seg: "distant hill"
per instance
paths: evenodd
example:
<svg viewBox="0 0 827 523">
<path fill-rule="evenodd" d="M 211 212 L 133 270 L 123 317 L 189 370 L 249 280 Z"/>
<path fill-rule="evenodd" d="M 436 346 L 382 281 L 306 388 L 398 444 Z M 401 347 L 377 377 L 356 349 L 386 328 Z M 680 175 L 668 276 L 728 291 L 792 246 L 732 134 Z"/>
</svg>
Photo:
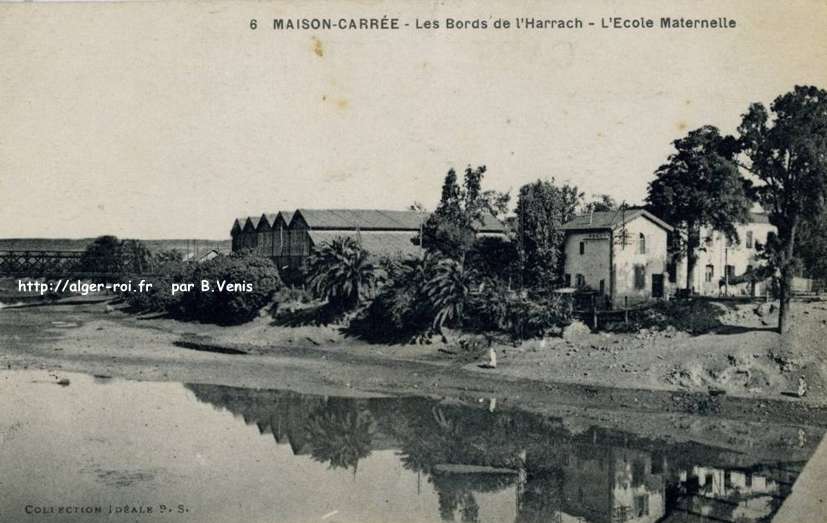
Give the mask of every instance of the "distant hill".
<svg viewBox="0 0 827 523">
<path fill-rule="evenodd" d="M 72 251 L 83 251 L 95 238 L 74 239 L 44 238 L 13 238 L 11 239 L 0 239 L 0 251 L 37 250 Z M 220 252 L 229 252 L 231 248 L 231 240 L 208 240 L 198 239 L 194 240 L 178 239 L 173 239 L 163 240 L 141 240 L 151 252 L 176 249 L 184 253 L 197 251 L 201 253 L 214 249 Z"/>
</svg>

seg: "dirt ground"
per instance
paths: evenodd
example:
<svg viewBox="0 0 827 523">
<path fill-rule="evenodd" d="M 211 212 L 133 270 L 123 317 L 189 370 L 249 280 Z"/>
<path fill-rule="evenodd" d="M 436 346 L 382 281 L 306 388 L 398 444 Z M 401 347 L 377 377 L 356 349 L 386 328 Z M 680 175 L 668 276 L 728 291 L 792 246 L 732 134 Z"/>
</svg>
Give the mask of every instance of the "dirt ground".
<svg viewBox="0 0 827 523">
<path fill-rule="evenodd" d="M 593 417 L 623 425 L 629 417 L 623 411 L 665 416 L 673 414 L 718 415 L 731 421 L 794 423 L 827 426 L 827 406 L 824 373 L 827 355 L 827 303 L 794 303 L 792 336 L 785 340 L 768 328 L 775 320 L 766 310 L 760 317 L 751 305 L 730 308 L 725 317 L 726 326 L 717 333 L 694 336 L 669 330 L 624 334 L 590 333 L 568 339 L 550 338 L 526 342 L 520 345 L 494 344 L 498 359 L 497 369 L 481 369 L 478 361 L 462 362 L 454 355 L 455 345 L 437 342 L 429 345 L 372 345 L 344 336 L 336 325 L 292 327 L 277 326 L 267 314 L 244 326 L 224 327 L 127 314 L 105 297 L 70 298 L 49 304 L 28 304 L 0 308 L 0 365 L 5 368 L 46 368 L 146 380 L 220 384 L 245 387 L 276 388 L 335 395 L 413 394 L 484 402 L 497 401 L 551 414 L 564 414 L 569 409 L 588 409 Z M 799 376 L 805 376 L 810 391 L 803 399 L 782 394 L 796 390 Z"/>
</svg>

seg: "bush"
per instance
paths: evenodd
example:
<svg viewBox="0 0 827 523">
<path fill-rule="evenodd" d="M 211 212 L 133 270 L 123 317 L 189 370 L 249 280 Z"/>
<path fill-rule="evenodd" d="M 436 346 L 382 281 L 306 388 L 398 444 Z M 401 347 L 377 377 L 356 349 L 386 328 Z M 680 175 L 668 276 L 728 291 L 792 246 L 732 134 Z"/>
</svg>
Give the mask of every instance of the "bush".
<svg viewBox="0 0 827 523">
<path fill-rule="evenodd" d="M 268 258 L 246 255 L 218 256 L 204 263 L 171 261 L 156 269 L 162 275 L 148 279 L 153 287 L 145 293 L 135 292 L 122 294 L 128 305 L 138 312 L 165 312 L 175 318 L 222 324 L 239 324 L 255 318 L 260 310 L 272 301 L 275 294 L 282 286 L 275 266 Z M 192 291 L 172 294 L 171 283 L 194 283 Z M 242 284 L 243 289 L 219 288 L 219 284 Z M 201 280 L 209 282 L 211 291 L 201 291 Z M 136 275 L 133 279 L 133 287 L 141 277 Z"/>
<path fill-rule="evenodd" d="M 260 310 L 271 302 L 275 294 L 282 286 L 275 264 L 268 258 L 256 256 L 240 256 L 232 255 L 218 257 L 200 264 L 194 264 L 191 277 L 188 281 L 195 283 L 195 288 L 189 292 L 181 293 L 173 314 L 182 318 L 220 324 L 240 324 L 251 320 L 257 316 Z M 209 282 L 210 290 L 201 291 L 201 281 Z M 240 285 L 240 288 L 222 287 L 222 285 Z"/>
<path fill-rule="evenodd" d="M 369 339 L 380 340 L 405 339 L 429 332 L 433 321 L 434 315 L 425 287 L 433 272 L 433 263 L 431 258 L 421 259 L 386 260 L 383 264 L 384 281 L 376 296 L 369 306 L 362 310 L 351 323 L 351 329 L 358 334 Z"/>
<path fill-rule="evenodd" d="M 641 329 L 664 329 L 670 326 L 677 330 L 697 335 L 710 332 L 724 325 L 720 318 L 726 313 L 724 306 L 705 300 L 673 300 L 668 302 L 659 302 L 632 315 L 628 324 L 621 322 L 613 322 L 605 326 L 605 330 L 616 332 L 637 332 Z"/>
<path fill-rule="evenodd" d="M 527 339 L 547 336 L 553 331 L 571 322 L 569 308 L 556 299 L 532 299 L 528 297 L 514 296 L 507 303 L 508 318 L 506 331 L 515 339 Z"/>
<path fill-rule="evenodd" d="M 427 295 L 434 313 L 433 326 L 437 331 L 441 331 L 443 325 L 462 325 L 464 310 L 473 281 L 472 274 L 464 268 L 462 264 L 452 259 L 442 259 L 436 264 L 433 276 L 425 283 Z"/>
<path fill-rule="evenodd" d="M 354 239 L 347 237 L 340 237 L 321 245 L 310 256 L 307 261 L 309 282 L 312 289 L 319 298 L 326 299 L 331 306 L 344 310 L 351 310 L 364 300 L 368 292 L 372 289 L 376 279 L 375 267 L 369 261 L 367 252 Z"/>
<path fill-rule="evenodd" d="M 181 295 L 172 296 L 170 285 L 174 282 L 178 283 L 192 280 L 192 275 L 195 263 L 176 260 L 167 260 L 154 266 L 153 270 L 158 276 L 147 277 L 137 274 L 126 277 L 133 282 L 133 292 L 124 292 L 120 295 L 135 312 L 166 312 L 171 314 L 175 311 Z M 141 279 L 147 280 L 152 286 L 145 292 L 138 292 L 134 288 Z"/>
</svg>

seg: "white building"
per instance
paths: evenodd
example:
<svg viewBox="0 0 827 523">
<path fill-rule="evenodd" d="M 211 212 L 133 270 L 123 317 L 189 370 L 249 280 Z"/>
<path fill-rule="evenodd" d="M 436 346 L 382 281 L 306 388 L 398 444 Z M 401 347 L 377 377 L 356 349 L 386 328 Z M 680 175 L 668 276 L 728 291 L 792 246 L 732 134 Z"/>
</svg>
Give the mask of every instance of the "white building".
<svg viewBox="0 0 827 523">
<path fill-rule="evenodd" d="M 595 212 L 579 216 L 563 225 L 562 229 L 566 231 L 565 248 L 565 273 L 566 285 L 595 291 L 615 308 L 664 297 L 668 259 L 667 238 L 674 228 L 643 209 L 627 209 L 617 211 Z"/>
<path fill-rule="evenodd" d="M 691 279 L 694 292 L 706 296 L 762 296 L 766 291 L 767 281 L 758 282 L 754 285 L 748 282 L 735 283 L 748 272 L 758 268 L 762 263 L 760 256 L 761 251 L 767 242 L 768 235 L 776 233 L 776 227 L 770 224 L 767 214 L 763 212 L 752 212 L 748 223 L 736 225 L 739 241 L 730 243 L 722 232 L 703 227 L 700 236 L 700 245 L 697 252 L 698 256 Z M 678 264 L 675 285 L 679 288 L 685 288 L 687 264 L 685 256 Z"/>
</svg>

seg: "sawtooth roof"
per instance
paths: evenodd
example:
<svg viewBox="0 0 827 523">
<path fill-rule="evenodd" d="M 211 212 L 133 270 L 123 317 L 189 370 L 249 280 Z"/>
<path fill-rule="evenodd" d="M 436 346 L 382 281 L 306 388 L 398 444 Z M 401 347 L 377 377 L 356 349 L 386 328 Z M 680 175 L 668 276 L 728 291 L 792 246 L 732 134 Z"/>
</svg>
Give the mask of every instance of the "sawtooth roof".
<svg viewBox="0 0 827 523">
<path fill-rule="evenodd" d="M 279 216 L 280 216 L 287 226 L 292 218 L 293 214 L 292 212 L 280 211 L 276 213 L 265 213 L 260 217 L 260 221 L 257 227 L 257 229 L 264 226 L 271 228 L 274 226 Z"/>
</svg>

